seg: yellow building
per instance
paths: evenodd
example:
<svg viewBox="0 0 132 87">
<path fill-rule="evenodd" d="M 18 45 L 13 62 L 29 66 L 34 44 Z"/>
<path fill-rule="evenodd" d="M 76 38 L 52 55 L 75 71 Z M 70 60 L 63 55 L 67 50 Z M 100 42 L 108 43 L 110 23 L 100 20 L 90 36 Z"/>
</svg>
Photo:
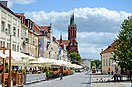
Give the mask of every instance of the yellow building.
<svg viewBox="0 0 132 87">
<path fill-rule="evenodd" d="M 115 43 L 112 43 L 111 45 L 106 48 L 106 49 L 101 52 L 102 68 L 102 73 L 105 74 L 111 73 L 112 71 L 115 72 L 115 67 L 117 70 L 117 67 L 120 72 L 120 68 L 115 61 L 114 61 L 110 58 L 113 58 L 112 51 L 113 53 L 113 47 Z"/>
</svg>

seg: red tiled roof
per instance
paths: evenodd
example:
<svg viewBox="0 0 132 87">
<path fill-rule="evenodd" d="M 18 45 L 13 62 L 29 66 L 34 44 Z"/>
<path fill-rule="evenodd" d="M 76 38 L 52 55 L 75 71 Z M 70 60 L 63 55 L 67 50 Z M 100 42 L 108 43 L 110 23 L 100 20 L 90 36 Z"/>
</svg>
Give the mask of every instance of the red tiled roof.
<svg viewBox="0 0 132 87">
<path fill-rule="evenodd" d="M 46 30 L 44 31 L 49 32 L 49 29 L 52 27 L 50 26 L 39 26 L 40 28 L 40 30 Z"/>
<path fill-rule="evenodd" d="M 34 23 L 34 30 L 37 34 L 42 35 L 44 34 L 41 32 L 40 33 L 40 29 L 38 25 Z"/>
<path fill-rule="evenodd" d="M 15 13 L 16 16 L 20 16 L 23 17 L 24 15 L 24 13 Z"/>
<path fill-rule="evenodd" d="M 116 46 L 116 41 L 114 41 L 111 45 L 106 48 L 102 53 L 101 51 L 101 55 L 103 53 L 108 53 L 113 51 L 114 50 L 114 46 Z"/>
<path fill-rule="evenodd" d="M 66 45 L 67 47 L 70 41 L 68 40 L 62 40 L 62 43 Z M 58 43 L 60 43 L 60 40 L 57 40 Z"/>
</svg>

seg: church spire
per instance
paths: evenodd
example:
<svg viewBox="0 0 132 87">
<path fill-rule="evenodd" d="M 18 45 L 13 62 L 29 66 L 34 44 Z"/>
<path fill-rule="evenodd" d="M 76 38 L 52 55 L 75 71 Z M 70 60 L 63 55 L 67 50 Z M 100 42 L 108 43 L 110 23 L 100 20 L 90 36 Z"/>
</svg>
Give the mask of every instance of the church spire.
<svg viewBox="0 0 132 87">
<path fill-rule="evenodd" d="M 60 39 L 60 45 L 62 42 L 62 34 L 61 32 Z"/>
<path fill-rule="evenodd" d="M 70 18 L 70 26 L 71 26 L 75 25 L 74 20 L 74 9 L 73 12 Z"/>
</svg>

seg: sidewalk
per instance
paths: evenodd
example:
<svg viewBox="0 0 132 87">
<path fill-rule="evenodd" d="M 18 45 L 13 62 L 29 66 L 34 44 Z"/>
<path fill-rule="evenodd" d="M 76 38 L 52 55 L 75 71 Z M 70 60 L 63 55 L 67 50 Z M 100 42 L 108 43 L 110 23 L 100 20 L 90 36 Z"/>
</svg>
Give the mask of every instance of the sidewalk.
<svg viewBox="0 0 132 87">
<path fill-rule="evenodd" d="M 114 82 L 112 78 L 111 80 L 111 77 L 107 75 L 96 75 L 96 74 L 92 76 L 92 87 L 131 87 L 131 85 L 130 81 L 122 82 Z M 102 79 L 101 80 L 101 78 L 102 78 Z"/>
<path fill-rule="evenodd" d="M 89 84 L 90 86 L 89 81 L 89 76 L 88 74 L 87 76 L 85 72 L 80 72 L 82 73 L 75 73 L 75 74 L 64 77 L 63 76 L 63 80 L 61 80 L 58 78 L 51 80 L 47 81 L 43 81 L 38 83 L 26 85 L 23 86 L 26 87 L 90 87 Z"/>
</svg>

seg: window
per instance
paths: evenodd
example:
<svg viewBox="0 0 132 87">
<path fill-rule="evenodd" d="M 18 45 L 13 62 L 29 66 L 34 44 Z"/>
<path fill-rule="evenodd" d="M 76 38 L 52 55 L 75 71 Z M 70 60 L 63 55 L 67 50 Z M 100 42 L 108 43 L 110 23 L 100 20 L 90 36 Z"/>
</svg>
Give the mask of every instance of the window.
<svg viewBox="0 0 132 87">
<path fill-rule="evenodd" d="M 18 38 L 19 36 L 19 28 L 17 32 Z"/>
<path fill-rule="evenodd" d="M 106 66 L 108 66 L 107 63 L 108 63 L 106 58 Z"/>
<path fill-rule="evenodd" d="M 3 21 L 1 21 L 1 32 L 4 32 L 5 28 L 5 22 Z"/>
<path fill-rule="evenodd" d="M 9 43 L 7 43 L 7 48 L 9 48 Z"/>
<path fill-rule="evenodd" d="M 5 47 L 5 42 L 3 42 L 3 47 Z"/>
<path fill-rule="evenodd" d="M 13 36 L 16 36 L 16 27 L 13 27 Z"/>
<path fill-rule="evenodd" d="M 17 46 L 17 52 L 19 52 L 19 46 Z"/>
<path fill-rule="evenodd" d="M 14 51 L 16 51 L 16 45 L 14 45 Z"/>
<path fill-rule="evenodd" d="M 103 66 L 105 66 L 105 59 L 103 59 Z"/>
<path fill-rule="evenodd" d="M 11 26 L 12 25 L 8 24 L 8 30 L 7 34 L 11 34 Z"/>
<path fill-rule="evenodd" d="M 111 66 L 111 59 L 109 59 L 109 66 Z"/>
</svg>

